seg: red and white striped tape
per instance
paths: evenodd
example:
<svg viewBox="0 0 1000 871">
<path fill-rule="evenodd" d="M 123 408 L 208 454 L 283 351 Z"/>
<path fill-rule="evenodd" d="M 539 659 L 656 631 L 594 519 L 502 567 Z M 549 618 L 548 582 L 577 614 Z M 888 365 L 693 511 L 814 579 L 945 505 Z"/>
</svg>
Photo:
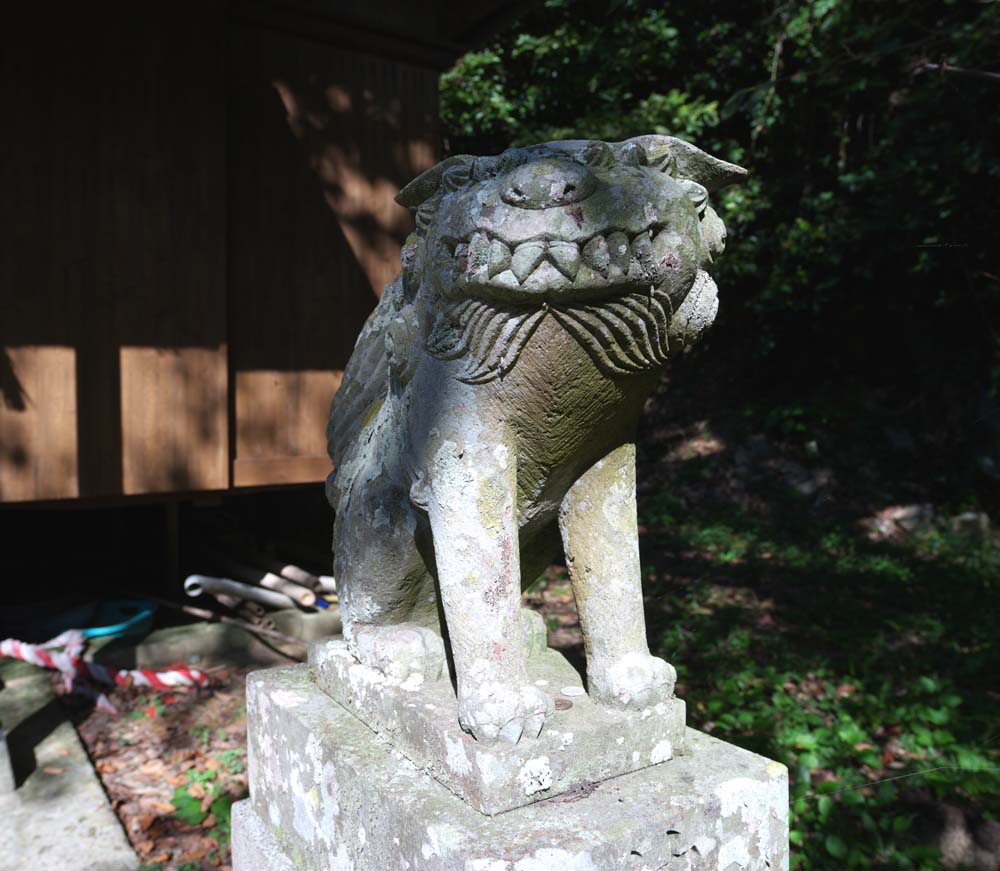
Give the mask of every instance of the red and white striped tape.
<svg viewBox="0 0 1000 871">
<path fill-rule="evenodd" d="M 47 642 L 35 645 L 12 639 L 0 640 L 0 655 L 17 659 L 60 672 L 67 691 L 87 691 L 86 682 L 91 681 L 106 684 L 131 685 L 163 690 L 186 686 L 206 686 L 209 681 L 208 675 L 197 669 L 190 669 L 179 664 L 165 670 L 157 671 L 145 669 L 113 670 L 83 659 L 83 652 L 86 642 L 82 631 L 73 629 L 65 632 Z M 99 707 L 113 712 L 114 708 L 103 693 L 96 693 Z"/>
</svg>

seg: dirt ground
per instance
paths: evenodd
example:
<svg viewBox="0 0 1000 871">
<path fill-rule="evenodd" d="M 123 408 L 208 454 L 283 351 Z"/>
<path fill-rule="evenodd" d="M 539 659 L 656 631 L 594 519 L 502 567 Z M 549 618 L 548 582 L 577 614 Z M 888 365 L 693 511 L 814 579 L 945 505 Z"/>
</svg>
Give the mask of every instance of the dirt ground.
<svg viewBox="0 0 1000 871">
<path fill-rule="evenodd" d="M 245 669 L 211 666 L 212 687 L 206 691 L 157 693 L 121 686 L 108 695 L 118 713 L 103 712 L 75 697 L 63 698 L 73 711 L 74 720 L 114 808 L 142 864 L 139 871 L 202 871 L 230 868 L 230 805 L 247 795 L 246 752 Z"/>
</svg>

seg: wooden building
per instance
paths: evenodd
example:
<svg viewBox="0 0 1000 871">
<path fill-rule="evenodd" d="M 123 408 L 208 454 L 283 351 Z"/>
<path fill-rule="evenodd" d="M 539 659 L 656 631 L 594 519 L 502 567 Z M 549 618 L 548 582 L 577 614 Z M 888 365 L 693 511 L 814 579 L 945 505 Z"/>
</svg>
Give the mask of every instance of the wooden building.
<svg viewBox="0 0 1000 871">
<path fill-rule="evenodd" d="M 358 330 L 397 267 L 399 246 L 410 228 L 410 216 L 392 201 L 397 188 L 438 159 L 437 80 L 440 71 L 494 16 L 502 3 L 417 0 L 294 0 L 282 3 L 207 0 L 166 4 L 40 4 L 7 18 L 0 53 L 0 103 L 5 119 L 0 144 L 0 503 L 114 499 L 322 481 L 330 469 L 324 442 L 325 417 Z"/>
</svg>

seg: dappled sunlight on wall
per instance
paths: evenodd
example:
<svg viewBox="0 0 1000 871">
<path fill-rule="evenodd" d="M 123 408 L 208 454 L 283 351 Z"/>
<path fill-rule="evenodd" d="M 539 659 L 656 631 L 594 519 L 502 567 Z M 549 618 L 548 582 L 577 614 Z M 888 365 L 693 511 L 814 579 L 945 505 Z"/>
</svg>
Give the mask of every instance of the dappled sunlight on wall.
<svg viewBox="0 0 1000 871">
<path fill-rule="evenodd" d="M 77 469 L 77 428 L 76 353 L 74 348 L 61 346 L 19 346 L 0 350 L 0 364 L 3 368 L 2 396 L 0 400 L 0 501 L 15 501 L 76 497 L 79 492 Z M 38 456 L 46 458 L 42 464 L 34 461 Z"/>
<path fill-rule="evenodd" d="M 323 480 L 329 469 L 324 434 L 329 405 L 360 330 L 383 289 L 398 273 L 400 247 L 413 226 L 409 212 L 393 201 L 400 187 L 435 162 L 437 135 L 437 75 L 434 71 L 289 35 L 249 27 L 240 29 L 232 43 L 229 184 L 229 339 L 234 397 L 233 484 L 238 486 Z"/>
<path fill-rule="evenodd" d="M 310 166 L 318 177 L 325 200 L 334 213 L 350 247 L 376 295 L 392 280 L 398 270 L 397 260 L 401 241 L 413 227 L 409 213 L 395 204 L 394 198 L 403 180 L 433 165 L 435 161 L 435 147 L 430 139 L 402 140 L 392 146 L 392 161 L 382 169 L 387 174 L 373 177 L 366 170 L 362 152 L 366 143 L 344 137 L 344 125 L 351 114 L 372 124 L 384 125 L 404 137 L 401 127 L 402 97 L 382 95 L 379 101 L 370 88 L 363 88 L 354 96 L 343 86 L 335 84 L 322 88 L 311 81 L 297 92 L 289 82 L 278 79 L 273 84 L 285 109 L 290 130 L 305 145 Z"/>
<path fill-rule="evenodd" d="M 233 470 L 234 486 L 249 486 L 270 482 L 291 483 L 322 480 L 332 468 L 326 451 L 325 428 L 316 417 L 326 415 L 331 398 L 339 387 L 343 373 L 339 370 L 306 370 L 292 373 L 281 371 L 244 371 L 236 374 L 236 418 L 243 423 L 236 433 L 236 457 Z M 274 457 L 282 458 L 280 463 L 274 462 Z"/>
<path fill-rule="evenodd" d="M 224 488 L 228 486 L 227 379 L 225 346 L 217 348 L 174 348 L 124 347 L 120 349 L 122 461 L 123 490 L 126 494 L 152 492 Z"/>
</svg>

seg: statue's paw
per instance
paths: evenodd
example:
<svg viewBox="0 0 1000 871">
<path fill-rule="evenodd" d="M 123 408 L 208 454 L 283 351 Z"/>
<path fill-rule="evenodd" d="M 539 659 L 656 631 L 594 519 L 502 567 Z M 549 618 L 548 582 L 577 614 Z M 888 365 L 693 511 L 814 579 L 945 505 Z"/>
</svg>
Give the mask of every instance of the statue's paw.
<svg viewBox="0 0 1000 871">
<path fill-rule="evenodd" d="M 425 681 L 435 681 L 441 677 L 445 664 L 445 651 L 443 641 L 437 633 L 425 627 L 409 623 L 390 625 L 363 625 L 355 627 L 351 635 L 351 651 L 361 662 L 380 672 L 393 681 L 404 682 L 417 674 Z"/>
<path fill-rule="evenodd" d="M 671 699 L 676 681 L 676 672 L 672 665 L 660 658 L 641 652 L 633 652 L 626 655 L 604 666 L 598 665 L 588 670 L 589 691 L 592 698 L 608 706 L 618 708 L 643 708 Z"/>
<path fill-rule="evenodd" d="M 523 738 L 535 738 L 539 735 L 545 720 L 554 711 L 554 705 L 550 697 L 534 686 L 512 686 L 497 682 L 486 682 L 476 686 L 472 692 L 464 694 L 459 703 L 459 720 L 463 729 L 485 744 L 490 745 L 500 741 L 516 744 Z"/>
</svg>

